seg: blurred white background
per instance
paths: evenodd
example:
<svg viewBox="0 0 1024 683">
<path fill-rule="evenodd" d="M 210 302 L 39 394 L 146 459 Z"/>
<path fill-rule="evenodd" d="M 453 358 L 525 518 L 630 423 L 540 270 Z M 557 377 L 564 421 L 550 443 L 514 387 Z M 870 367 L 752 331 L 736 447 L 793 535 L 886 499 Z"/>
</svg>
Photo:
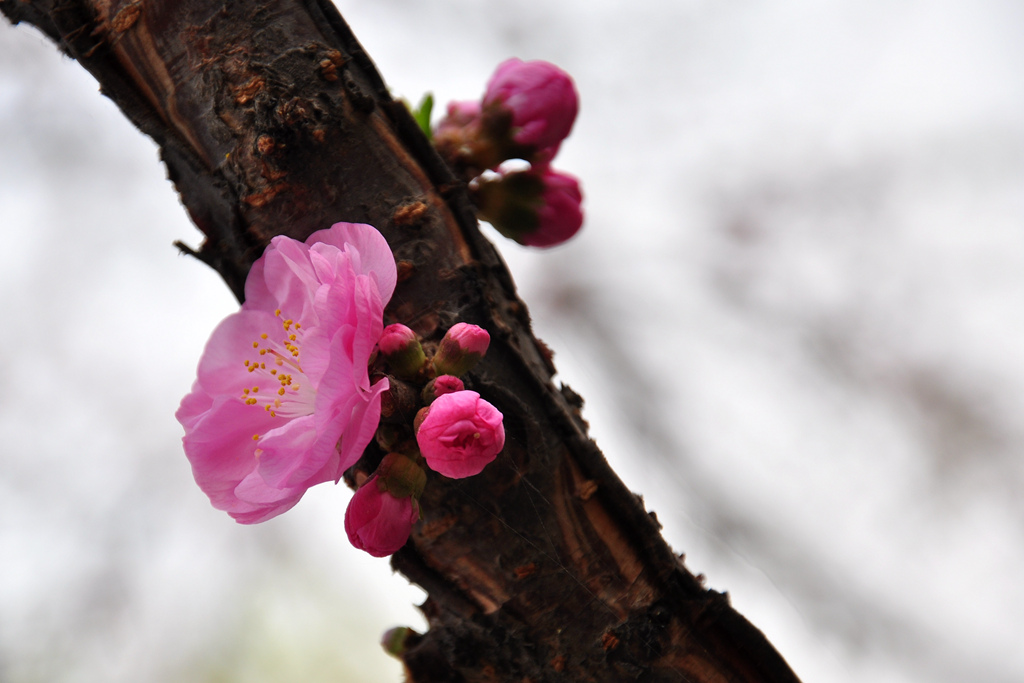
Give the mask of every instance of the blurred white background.
<svg viewBox="0 0 1024 683">
<path fill-rule="evenodd" d="M 772 640 L 805 682 L 866 683 L 1024 680 L 1024 272 L 1024 5 L 1015 0 L 705 1 L 343 0 L 340 8 L 396 93 L 413 100 L 432 89 L 440 102 L 478 97 L 493 67 L 508 56 L 554 61 L 575 76 L 582 99 L 581 117 L 555 165 L 582 178 L 588 222 L 574 243 L 542 253 L 499 242 L 565 381 L 585 397 L 594 435 L 626 482 L 657 512 L 670 542 Z M 134 130 L 83 71 L 30 29 L 0 26 L 0 284 L 6 332 L 0 349 L 0 682 L 398 681 L 400 668 L 376 646 L 380 633 L 393 624 L 424 625 L 413 606 L 423 595 L 379 561 L 348 547 L 341 525 L 348 489 L 318 486 L 290 513 L 258 527 L 242 527 L 212 508 L 191 479 L 173 412 L 190 385 L 206 335 L 236 304 L 213 271 L 174 252 L 172 240 L 200 241 L 165 177 L 153 144 Z"/>
</svg>

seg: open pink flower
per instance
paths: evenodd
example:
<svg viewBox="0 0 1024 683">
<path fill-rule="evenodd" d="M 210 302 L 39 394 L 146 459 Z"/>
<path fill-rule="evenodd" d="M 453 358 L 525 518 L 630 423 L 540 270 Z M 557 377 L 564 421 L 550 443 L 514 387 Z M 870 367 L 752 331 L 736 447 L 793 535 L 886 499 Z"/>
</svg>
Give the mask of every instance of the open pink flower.
<svg viewBox="0 0 1024 683">
<path fill-rule="evenodd" d="M 293 507 L 311 485 L 338 479 L 360 456 L 380 422 L 380 394 L 389 387 L 386 378 L 371 386 L 366 365 L 383 329 L 383 309 L 396 287 L 395 261 L 384 238 L 371 225 L 340 223 L 311 235 L 304 243 L 283 236 L 275 237 L 251 270 L 245 284 L 246 302 L 215 329 L 201 358 L 192 392 L 184 398 L 176 416 L 185 429 L 183 444 L 196 480 L 216 508 L 226 511 L 240 523 L 258 523 Z"/>
<path fill-rule="evenodd" d="M 422 455 L 431 469 L 449 478 L 463 478 L 478 474 L 503 449 L 505 438 L 502 413 L 475 392 L 464 390 L 438 396 L 428 407 L 415 435 Z"/>
<path fill-rule="evenodd" d="M 344 522 L 346 532 L 352 545 L 376 557 L 382 557 L 393 554 L 407 542 L 413 526 L 419 517 L 418 503 L 413 496 L 397 497 L 380 486 L 380 478 L 374 474 L 354 494 L 346 511 Z"/>
<path fill-rule="evenodd" d="M 538 150 L 558 147 L 571 130 L 578 110 L 578 96 L 571 77 L 563 70 L 545 61 L 524 61 L 512 58 L 500 64 L 488 82 L 483 101 L 484 109 L 498 104 L 512 113 L 513 136 L 517 144 L 533 146 Z"/>
</svg>

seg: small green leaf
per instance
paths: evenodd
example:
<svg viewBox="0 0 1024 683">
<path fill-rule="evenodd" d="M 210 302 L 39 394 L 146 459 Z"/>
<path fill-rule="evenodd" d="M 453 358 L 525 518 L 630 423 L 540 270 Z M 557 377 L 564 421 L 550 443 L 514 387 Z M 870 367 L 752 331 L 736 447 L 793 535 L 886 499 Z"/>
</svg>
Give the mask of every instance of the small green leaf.
<svg viewBox="0 0 1024 683">
<path fill-rule="evenodd" d="M 412 110 L 412 114 L 415 120 L 428 139 L 432 140 L 432 133 L 430 123 L 433 105 L 434 101 L 432 93 L 429 92 L 424 95 L 416 109 Z"/>
</svg>

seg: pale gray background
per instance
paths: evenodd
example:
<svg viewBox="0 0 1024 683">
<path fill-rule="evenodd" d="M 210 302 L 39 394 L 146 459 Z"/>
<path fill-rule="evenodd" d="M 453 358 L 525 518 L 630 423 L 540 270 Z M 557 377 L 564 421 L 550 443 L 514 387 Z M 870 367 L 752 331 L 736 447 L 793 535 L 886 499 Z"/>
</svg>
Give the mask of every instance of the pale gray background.
<svg viewBox="0 0 1024 683">
<path fill-rule="evenodd" d="M 531 252 L 500 241 L 542 336 L 555 350 L 562 378 L 584 395 L 594 435 L 629 485 L 658 513 L 670 542 L 774 642 L 806 682 L 1024 681 L 1024 234 L 1024 6 L 1018 0 L 642 1 L 345 0 L 340 7 L 396 93 L 415 99 L 431 88 L 441 102 L 478 97 L 493 66 L 509 56 L 550 59 L 575 75 L 582 98 L 581 118 L 555 165 L 582 178 L 588 219 L 577 241 L 553 251 Z M 411 604 L 423 597 L 386 565 L 348 546 L 341 525 L 348 489 L 321 485 L 285 516 L 257 527 L 241 527 L 214 510 L 191 480 L 173 417 L 210 329 L 236 305 L 213 271 L 174 252 L 172 240 L 198 241 L 148 141 L 132 129 L 84 72 L 29 29 L 0 28 L 0 283 L 5 330 L 0 343 L 0 681 L 398 681 L 399 669 L 375 645 L 382 630 L 396 624 L 423 625 Z"/>
</svg>

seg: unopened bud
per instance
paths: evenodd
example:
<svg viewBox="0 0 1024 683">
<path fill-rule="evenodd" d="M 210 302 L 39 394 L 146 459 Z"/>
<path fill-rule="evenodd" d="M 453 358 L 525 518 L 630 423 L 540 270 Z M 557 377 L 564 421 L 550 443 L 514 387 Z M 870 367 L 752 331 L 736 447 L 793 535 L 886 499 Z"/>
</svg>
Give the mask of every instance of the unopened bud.
<svg viewBox="0 0 1024 683">
<path fill-rule="evenodd" d="M 425 386 L 421 393 L 424 403 L 429 405 L 439 396 L 456 391 L 464 390 L 464 383 L 458 378 L 451 375 L 439 375 Z"/>
<path fill-rule="evenodd" d="M 489 222 L 502 234 L 524 245 L 538 247 L 550 247 L 564 242 L 577 233 L 583 223 L 582 196 L 578 182 L 573 176 L 547 168 L 540 170 L 514 171 L 500 174 L 497 178 L 478 181 L 474 195 L 480 218 Z"/>
<path fill-rule="evenodd" d="M 425 363 L 426 359 L 421 345 L 414 331 L 402 324 L 393 324 L 385 327 L 378 344 L 379 348 L 392 372 L 399 377 L 408 378 L 415 377 Z"/>
<path fill-rule="evenodd" d="M 408 540 L 412 527 L 419 520 L 419 507 L 416 498 L 409 496 L 400 496 L 385 487 L 378 475 L 374 474 L 355 492 L 346 510 L 344 521 L 345 530 L 352 545 L 376 557 L 383 557 L 398 551 Z"/>
<path fill-rule="evenodd" d="M 435 370 L 438 375 L 451 375 L 457 377 L 463 375 L 475 366 L 485 354 L 489 344 L 489 334 L 483 329 L 475 325 L 464 323 L 457 323 L 446 334 L 442 340 L 433 361 Z"/>
<path fill-rule="evenodd" d="M 558 146 L 571 130 L 578 110 L 578 96 L 572 80 L 566 72 L 552 64 L 542 61 L 522 61 L 513 57 L 499 65 L 488 83 L 482 103 L 485 110 L 494 107 L 500 107 L 510 113 L 512 131 L 515 143 L 541 150 Z"/>
</svg>

